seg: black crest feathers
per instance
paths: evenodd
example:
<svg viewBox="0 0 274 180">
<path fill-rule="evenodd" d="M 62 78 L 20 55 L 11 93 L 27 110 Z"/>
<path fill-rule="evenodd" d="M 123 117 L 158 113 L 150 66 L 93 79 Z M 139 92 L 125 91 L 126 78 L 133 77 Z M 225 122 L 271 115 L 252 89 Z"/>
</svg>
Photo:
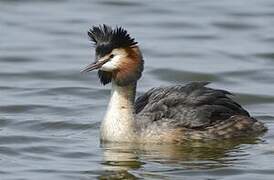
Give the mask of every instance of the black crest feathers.
<svg viewBox="0 0 274 180">
<path fill-rule="evenodd" d="M 124 48 L 132 46 L 137 44 L 137 42 L 133 39 L 135 38 L 131 38 L 127 31 L 123 28 L 121 27 L 117 27 L 113 29 L 109 26 L 102 24 L 104 25 L 94 26 L 88 31 L 88 37 L 89 35 L 91 41 L 94 42 L 94 43 L 96 47 L 96 51 L 97 55 L 104 55 L 111 52 L 113 49 L 118 48 Z"/>
</svg>

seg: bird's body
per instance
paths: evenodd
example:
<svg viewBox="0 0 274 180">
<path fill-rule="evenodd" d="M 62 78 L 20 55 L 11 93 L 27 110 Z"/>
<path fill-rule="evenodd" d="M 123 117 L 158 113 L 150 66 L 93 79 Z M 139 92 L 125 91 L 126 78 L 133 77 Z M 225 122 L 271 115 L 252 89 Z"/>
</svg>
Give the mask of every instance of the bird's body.
<svg viewBox="0 0 274 180">
<path fill-rule="evenodd" d="M 259 122 L 250 116 L 248 112 L 230 98 L 228 96 L 230 93 L 226 91 L 213 89 L 205 87 L 206 82 L 194 82 L 184 85 L 179 85 L 167 87 L 153 88 L 140 97 L 134 102 L 136 86 L 134 84 L 123 87 L 118 86 L 113 83 L 111 97 L 107 112 L 101 127 L 101 138 L 103 141 L 128 142 L 136 142 L 147 143 L 152 142 L 163 143 L 167 142 L 178 143 L 190 140 L 205 140 L 224 139 L 238 137 L 247 137 L 264 131 L 264 126 Z"/>
<path fill-rule="evenodd" d="M 96 56 L 98 60 L 94 63 L 88 66 L 85 71 L 100 69 L 98 73 L 100 79 L 103 84 L 112 83 L 112 89 L 111 96 L 107 111 L 101 126 L 101 140 L 115 142 L 164 143 L 181 143 L 190 140 L 205 140 L 222 139 L 251 136 L 256 135 L 266 130 L 262 123 L 251 117 L 247 111 L 229 97 L 231 94 L 227 91 L 210 88 L 206 87 L 207 82 L 194 82 L 183 85 L 178 85 L 166 87 L 153 88 L 135 100 L 137 81 L 141 76 L 143 68 L 143 61 L 141 53 L 136 43 L 127 33 L 124 29 L 120 28 L 113 30 L 109 27 L 105 26 L 93 27 L 89 33 L 89 35 L 96 45 Z"/>
</svg>

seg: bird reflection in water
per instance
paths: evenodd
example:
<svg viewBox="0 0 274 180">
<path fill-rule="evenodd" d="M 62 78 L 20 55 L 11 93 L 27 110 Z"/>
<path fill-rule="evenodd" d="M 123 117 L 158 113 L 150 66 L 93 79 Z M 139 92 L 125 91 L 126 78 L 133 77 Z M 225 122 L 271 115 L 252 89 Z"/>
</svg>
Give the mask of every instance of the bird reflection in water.
<svg viewBox="0 0 274 180">
<path fill-rule="evenodd" d="M 249 138 L 233 140 L 213 141 L 202 142 L 198 141 L 190 141 L 180 145 L 172 144 L 144 144 L 122 143 L 106 143 L 102 144 L 103 155 L 104 161 L 102 162 L 104 173 L 98 179 L 138 179 L 140 174 L 147 176 L 155 176 L 155 174 L 147 172 L 150 170 L 142 171 L 148 163 L 158 163 L 161 165 L 166 165 L 171 167 L 168 171 L 175 171 L 179 169 L 187 171 L 195 170 L 223 168 L 235 165 L 249 156 L 244 149 L 249 144 L 256 144 L 262 141 L 254 136 Z M 175 164 L 176 170 L 174 167 Z"/>
</svg>

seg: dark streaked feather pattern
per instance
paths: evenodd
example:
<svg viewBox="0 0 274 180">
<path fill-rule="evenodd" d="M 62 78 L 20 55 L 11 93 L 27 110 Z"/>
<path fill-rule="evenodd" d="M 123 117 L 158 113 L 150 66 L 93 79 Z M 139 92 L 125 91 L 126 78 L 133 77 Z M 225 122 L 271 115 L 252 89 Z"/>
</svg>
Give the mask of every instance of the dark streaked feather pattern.
<svg viewBox="0 0 274 180">
<path fill-rule="evenodd" d="M 111 72 L 101 71 L 103 70 L 98 70 L 98 76 L 100 80 L 100 82 L 104 85 L 105 85 L 111 82 L 112 78 L 112 73 Z"/>
<path fill-rule="evenodd" d="M 227 119 L 235 115 L 240 115 L 244 116 L 249 117 L 249 113 L 245 110 L 237 103 L 227 96 L 231 94 L 227 91 L 209 88 L 205 87 L 209 82 L 193 82 L 185 85 L 179 85 L 168 87 L 153 88 L 137 99 L 135 103 L 135 108 L 136 112 L 139 117 L 146 116 L 146 119 L 150 119 L 156 124 L 158 120 L 160 124 L 167 123 L 171 127 L 201 128 L 203 128 Z"/>
</svg>

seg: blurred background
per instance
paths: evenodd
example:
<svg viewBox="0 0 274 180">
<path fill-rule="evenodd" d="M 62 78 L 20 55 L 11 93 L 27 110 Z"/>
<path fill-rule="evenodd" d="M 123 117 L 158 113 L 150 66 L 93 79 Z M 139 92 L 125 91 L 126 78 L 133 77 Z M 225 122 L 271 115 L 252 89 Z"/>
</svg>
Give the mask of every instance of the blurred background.
<svg viewBox="0 0 274 180">
<path fill-rule="evenodd" d="M 67 179 L 168 179 L 273 179 L 274 170 L 274 123 L 274 48 L 274 0 L 207 0 L 165 0 L 161 1 L 145 0 L 79 0 L 0 0 L 0 175 L 0 179 Z M 145 58 L 145 70 L 138 86 L 138 95 L 155 86 L 183 83 L 190 81 L 212 81 L 210 87 L 226 89 L 234 93 L 236 98 L 251 114 L 265 123 L 269 130 L 264 136 L 243 142 L 237 141 L 203 145 L 194 143 L 182 146 L 165 146 L 137 147 L 133 145 L 112 145 L 101 147 L 99 141 L 99 127 L 109 98 L 110 88 L 99 83 L 96 73 L 81 74 L 80 70 L 94 60 L 94 49 L 88 39 L 87 32 L 90 27 L 103 23 L 126 28 L 139 44 Z"/>
</svg>

